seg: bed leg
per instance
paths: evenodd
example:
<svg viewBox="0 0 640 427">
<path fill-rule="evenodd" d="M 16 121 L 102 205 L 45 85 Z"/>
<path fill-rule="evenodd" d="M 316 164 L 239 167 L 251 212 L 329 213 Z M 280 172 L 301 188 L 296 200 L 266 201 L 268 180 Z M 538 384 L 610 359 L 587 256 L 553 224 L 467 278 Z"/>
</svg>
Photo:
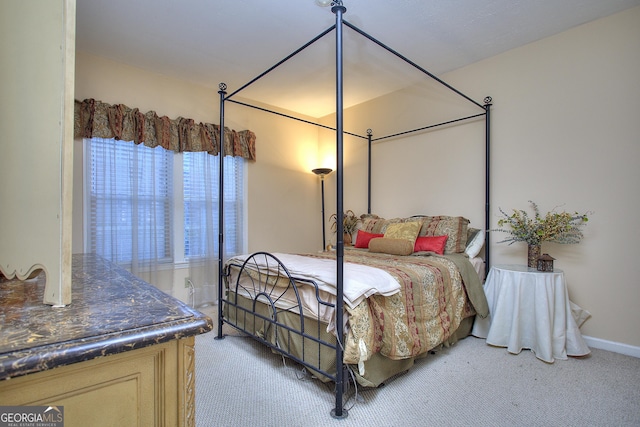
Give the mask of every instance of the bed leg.
<svg viewBox="0 0 640 427">
<path fill-rule="evenodd" d="M 345 365 L 342 368 L 342 376 L 338 376 L 338 380 L 335 385 L 336 399 L 336 403 L 335 408 L 331 410 L 331 414 L 332 418 L 339 419 L 343 419 L 348 417 L 348 411 L 343 408 L 343 400 L 344 394 L 348 388 L 348 369 Z"/>
<path fill-rule="evenodd" d="M 223 330 L 223 322 L 224 324 L 223 315 L 222 302 L 220 299 L 218 302 L 217 318 L 218 316 L 217 327 L 217 336 L 213 339 L 224 339 Z M 221 286 L 218 291 L 221 292 Z M 221 295 L 221 293 L 218 294 Z"/>
</svg>

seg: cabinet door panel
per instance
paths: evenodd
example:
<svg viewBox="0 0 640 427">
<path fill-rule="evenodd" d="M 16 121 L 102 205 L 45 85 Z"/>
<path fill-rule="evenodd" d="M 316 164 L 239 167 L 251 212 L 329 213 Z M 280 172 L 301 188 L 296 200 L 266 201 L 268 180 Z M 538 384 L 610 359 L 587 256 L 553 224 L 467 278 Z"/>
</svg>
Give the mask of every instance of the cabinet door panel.
<svg viewBox="0 0 640 427">
<path fill-rule="evenodd" d="M 194 337 L 184 339 L 74 364 L 4 381 L 0 385 L 0 401 L 2 405 L 41 405 L 64 406 L 65 427 L 84 426 L 112 426 L 183 425 L 193 423 L 193 396 L 189 394 L 193 390 L 185 379 L 193 377 L 193 353 Z"/>
</svg>

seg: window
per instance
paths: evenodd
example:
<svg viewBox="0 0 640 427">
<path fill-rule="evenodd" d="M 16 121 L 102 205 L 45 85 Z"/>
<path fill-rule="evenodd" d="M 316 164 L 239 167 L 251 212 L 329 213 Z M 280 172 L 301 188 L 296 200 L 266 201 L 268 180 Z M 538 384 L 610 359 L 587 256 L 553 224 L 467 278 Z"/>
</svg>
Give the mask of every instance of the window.
<svg viewBox="0 0 640 427">
<path fill-rule="evenodd" d="M 205 257 L 207 245 L 214 248 L 216 254 L 218 250 L 218 212 L 219 169 L 218 158 L 203 152 L 183 152 L 183 159 L 184 237 L 184 254 L 185 260 Z M 237 254 L 241 252 L 242 240 L 243 219 L 244 159 L 238 157 L 224 156 L 224 170 L 225 174 L 224 183 L 224 224 L 225 230 L 224 243 L 225 254 Z M 209 226 L 216 232 L 208 234 L 204 232 Z M 207 238 L 214 240 L 208 242 Z"/>
<path fill-rule="evenodd" d="M 111 139 L 92 138 L 85 141 L 86 184 L 85 189 L 85 249 L 127 267 L 133 262 L 149 262 L 170 263 L 198 259 L 209 253 L 217 253 L 218 237 L 218 188 L 219 176 L 218 157 L 203 153 L 175 153 L 159 147 L 153 148 Z M 241 252 L 243 224 L 244 158 L 226 156 L 225 163 L 225 250 L 229 255 Z"/>
</svg>

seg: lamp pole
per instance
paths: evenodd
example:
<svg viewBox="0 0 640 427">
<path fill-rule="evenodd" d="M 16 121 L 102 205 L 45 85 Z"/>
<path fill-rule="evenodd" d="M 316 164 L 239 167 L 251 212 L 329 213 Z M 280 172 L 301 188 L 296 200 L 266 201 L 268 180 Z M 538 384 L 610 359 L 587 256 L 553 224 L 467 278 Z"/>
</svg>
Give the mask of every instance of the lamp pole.
<svg viewBox="0 0 640 427">
<path fill-rule="evenodd" d="M 322 224 L 322 230 L 323 250 L 327 249 L 326 248 L 326 240 L 325 213 L 324 180 L 325 176 L 332 172 L 332 169 L 326 168 L 318 168 L 311 171 L 319 176 L 321 181 L 321 202 Z"/>
</svg>

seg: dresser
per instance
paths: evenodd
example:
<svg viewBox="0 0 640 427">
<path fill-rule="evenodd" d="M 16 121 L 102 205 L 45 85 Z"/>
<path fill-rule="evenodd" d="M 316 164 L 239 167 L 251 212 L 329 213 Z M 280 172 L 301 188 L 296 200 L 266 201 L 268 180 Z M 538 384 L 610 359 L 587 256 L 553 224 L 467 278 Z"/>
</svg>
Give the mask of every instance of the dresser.
<svg viewBox="0 0 640 427">
<path fill-rule="evenodd" d="M 132 275 L 125 270 L 95 255 L 74 255 L 72 259 L 73 301 L 68 307 L 56 308 L 43 304 L 44 278 L 40 276 L 31 280 L 0 280 L 0 406 L 63 406 L 65 426 L 195 426 L 195 336 L 212 330 L 212 319 Z"/>
</svg>

